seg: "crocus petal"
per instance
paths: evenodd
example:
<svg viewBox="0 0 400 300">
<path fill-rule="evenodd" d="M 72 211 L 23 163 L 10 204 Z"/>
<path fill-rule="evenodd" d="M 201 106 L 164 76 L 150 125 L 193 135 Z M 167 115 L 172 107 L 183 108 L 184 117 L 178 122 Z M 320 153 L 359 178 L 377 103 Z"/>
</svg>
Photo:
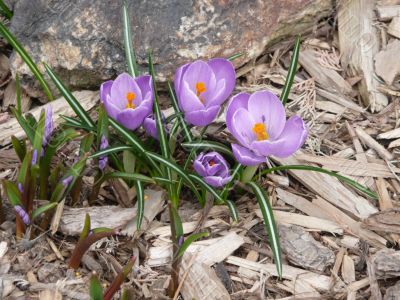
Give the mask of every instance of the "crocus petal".
<svg viewBox="0 0 400 300">
<path fill-rule="evenodd" d="M 237 161 L 243 165 L 250 166 L 255 166 L 266 161 L 266 157 L 256 155 L 256 154 L 248 149 L 237 144 L 232 144 L 232 147 L 233 153 Z"/>
<path fill-rule="evenodd" d="M 205 99 L 213 93 L 215 89 L 216 85 L 216 78 L 214 73 L 212 69 L 206 62 L 200 60 L 192 63 L 188 67 L 182 77 L 181 88 L 182 88 L 183 81 L 187 83 L 192 91 L 196 91 L 196 85 L 199 81 L 205 84 L 206 90 L 202 95 Z"/>
<path fill-rule="evenodd" d="M 213 107 L 206 108 L 201 110 L 193 111 L 185 113 L 185 120 L 189 123 L 193 125 L 200 126 L 205 126 L 209 124 L 215 119 L 218 114 L 220 107 L 221 106 L 211 106 Z"/>
<path fill-rule="evenodd" d="M 126 97 L 129 92 L 134 93 L 135 97 L 132 103 L 136 106 L 138 106 L 142 100 L 142 94 L 140 89 L 138 85 L 135 81 L 130 75 L 126 73 L 121 73 L 115 80 L 112 85 L 111 90 L 110 98 L 112 103 L 116 106 L 121 109 L 125 109 L 128 103 Z"/>
<path fill-rule="evenodd" d="M 267 156 L 274 155 L 280 151 L 282 146 L 280 142 L 278 141 L 267 140 L 257 141 L 257 140 L 252 142 L 249 148 L 253 150 L 253 152 L 257 154 L 258 155 L 266 157 Z"/>
<path fill-rule="evenodd" d="M 200 153 L 196 158 L 193 163 L 193 167 L 198 174 L 203 177 L 207 175 L 207 173 L 205 167 L 204 167 L 202 162 L 204 155 L 203 153 Z"/>
<path fill-rule="evenodd" d="M 239 108 L 243 108 L 247 110 L 248 101 L 250 97 L 250 94 L 242 92 L 232 97 L 228 105 L 228 107 L 226 113 L 226 124 L 228 129 L 232 134 L 232 119 L 234 114 Z"/>
<path fill-rule="evenodd" d="M 154 94 L 153 96 L 152 77 L 149 75 L 144 75 L 146 76 L 141 76 L 135 79 L 137 84 L 141 91 L 143 101 L 144 99 L 153 98 Z"/>
<path fill-rule="evenodd" d="M 219 101 L 221 103 L 226 100 L 233 91 L 235 86 L 236 80 L 236 76 L 235 69 L 232 63 L 226 59 L 220 58 L 216 58 L 208 61 L 208 64 L 212 69 L 216 77 L 217 83 L 222 79 L 226 80 L 225 81 L 223 92 L 217 99 L 213 101 Z"/>
<path fill-rule="evenodd" d="M 284 158 L 289 156 L 296 152 L 304 143 L 307 137 L 308 133 L 306 126 L 304 122 L 300 117 L 296 116 L 291 116 L 293 117 L 289 118 L 282 133 L 277 141 L 280 145 L 280 150 L 273 154 L 275 156 Z"/>
<path fill-rule="evenodd" d="M 147 135 L 148 135 L 158 140 L 158 134 L 157 129 L 156 122 L 153 118 L 149 117 L 146 117 L 143 122 L 143 127 L 145 130 Z"/>
<path fill-rule="evenodd" d="M 121 109 L 113 104 L 110 99 L 110 95 L 107 95 L 107 96 L 103 103 L 107 113 L 111 118 L 116 119 L 118 114 L 120 113 Z"/>
<path fill-rule="evenodd" d="M 226 97 L 225 96 L 225 89 L 226 91 L 225 83 L 225 79 L 223 79 L 218 82 L 218 83 L 212 98 L 205 98 L 205 102 L 206 106 L 220 105 L 228 98 Z"/>
<path fill-rule="evenodd" d="M 204 177 L 204 181 L 208 184 L 214 187 L 221 187 L 223 186 L 231 180 L 231 176 L 223 178 L 219 176 L 206 176 L 208 177 Z"/>
<path fill-rule="evenodd" d="M 101 102 L 104 102 L 106 99 L 109 94 L 110 96 L 111 89 L 113 82 L 113 80 L 109 80 L 101 84 L 100 89 L 100 98 Z"/>
<path fill-rule="evenodd" d="M 181 83 L 183 74 L 185 73 L 190 64 L 191 63 L 189 63 L 182 66 L 177 69 L 174 78 L 174 87 L 177 94 L 180 91 L 181 87 Z"/>
<path fill-rule="evenodd" d="M 188 83 L 183 81 L 181 84 L 182 89 L 181 87 L 180 95 L 178 99 L 179 105 L 181 109 L 185 112 L 187 112 L 199 110 L 204 109 L 204 105 L 196 95 L 190 88 Z"/>
<path fill-rule="evenodd" d="M 145 118 L 145 117 L 149 115 L 151 111 L 146 107 L 141 106 L 135 109 L 126 109 L 121 112 L 117 115 L 117 121 L 127 128 L 131 130 L 134 130 L 138 128 L 143 122 Z"/>
<path fill-rule="evenodd" d="M 254 119 L 257 123 L 264 123 L 266 127 L 269 137 L 272 140 L 276 139 L 281 133 L 285 125 L 286 121 L 285 110 L 282 103 L 275 94 L 268 91 L 259 91 L 252 94 L 249 99 L 248 104 L 248 109 L 250 113 Z"/>
<path fill-rule="evenodd" d="M 230 131 L 235 138 L 244 146 L 249 146 L 254 139 L 255 139 L 255 135 L 252 129 L 255 122 L 254 121 L 252 116 L 247 110 L 243 108 L 239 108 L 235 113 L 232 118 L 232 122 Z"/>
</svg>

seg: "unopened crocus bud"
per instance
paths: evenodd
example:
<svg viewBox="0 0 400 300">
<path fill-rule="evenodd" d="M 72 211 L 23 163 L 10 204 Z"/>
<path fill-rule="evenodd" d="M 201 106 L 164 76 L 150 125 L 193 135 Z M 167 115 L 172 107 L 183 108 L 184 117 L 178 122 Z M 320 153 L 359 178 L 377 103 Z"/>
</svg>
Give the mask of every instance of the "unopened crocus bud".
<svg viewBox="0 0 400 300">
<path fill-rule="evenodd" d="M 183 235 L 179 237 L 178 242 L 178 246 L 182 246 L 184 242 L 184 236 Z"/>
<path fill-rule="evenodd" d="M 214 187 L 222 187 L 231 180 L 230 172 L 229 167 L 225 159 L 218 153 L 213 151 L 206 154 L 202 153 L 194 160 L 193 166 L 196 171 L 199 175 L 203 177 L 205 182 Z"/>
<path fill-rule="evenodd" d="M 21 207 L 23 206 L 18 205 L 17 204 L 14 208 L 17 213 L 20 217 L 24 223 L 25 225 L 29 225 L 30 223 L 30 219 L 28 213 Z"/>
<path fill-rule="evenodd" d="M 43 138 L 42 145 L 44 147 L 48 144 L 51 138 L 51 136 L 54 130 L 53 114 L 51 105 L 48 105 L 45 116 L 45 122 Z"/>
<path fill-rule="evenodd" d="M 103 170 L 106 166 L 108 161 L 108 157 L 106 155 L 99 157 L 99 166 L 100 170 Z M 100 150 L 102 150 L 106 149 L 109 145 L 108 141 L 106 137 L 107 136 L 102 135 L 100 145 Z"/>
<path fill-rule="evenodd" d="M 32 156 L 32 158 L 31 162 L 32 166 L 36 165 L 38 157 L 38 154 L 37 149 L 34 149 Z"/>
<path fill-rule="evenodd" d="M 17 187 L 18 185 L 18 189 L 22 195 L 23 191 L 23 187 L 22 183 L 18 183 Z"/>
<path fill-rule="evenodd" d="M 62 180 L 62 184 L 63 184 L 66 189 L 71 182 L 72 182 L 73 178 L 73 176 L 71 175 Z"/>
</svg>

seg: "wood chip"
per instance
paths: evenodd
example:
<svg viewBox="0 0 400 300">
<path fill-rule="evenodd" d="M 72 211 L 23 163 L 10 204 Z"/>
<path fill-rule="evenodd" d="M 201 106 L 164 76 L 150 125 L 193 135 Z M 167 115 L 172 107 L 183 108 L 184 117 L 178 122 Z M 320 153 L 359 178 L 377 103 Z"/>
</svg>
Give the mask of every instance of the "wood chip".
<svg viewBox="0 0 400 300">
<path fill-rule="evenodd" d="M 36 107 L 29 111 L 36 119 L 38 119 L 43 108 L 45 110 L 48 105 L 52 105 L 55 126 L 61 123 L 64 119 L 61 118 L 61 115 L 71 116 L 75 115 L 72 109 L 63 97 L 58 99 L 48 103 L 42 106 Z M 24 130 L 20 126 L 16 119 L 13 118 L 8 121 L 0 125 L 0 145 L 4 146 L 11 143 L 11 135 L 13 135 L 20 139 L 25 138 L 26 136 Z M 98 99 L 98 92 L 88 91 L 79 91 L 73 93 L 73 94 L 85 110 L 87 111 L 94 107 L 97 103 Z"/>
<path fill-rule="evenodd" d="M 400 252 L 393 249 L 382 249 L 376 253 L 372 258 L 372 263 L 374 264 L 374 268 L 377 278 L 389 278 L 396 277 L 400 276 Z"/>
<path fill-rule="evenodd" d="M 393 60 L 393 58 L 400 53 L 400 40 L 396 39 L 388 44 L 386 48 L 382 50 L 375 55 L 375 68 L 376 72 L 388 85 L 392 85 L 392 84 L 396 78 L 400 73 L 400 62 L 397 60 Z M 397 22 L 400 22 L 400 17 L 397 17 Z"/>
<path fill-rule="evenodd" d="M 349 0 L 341 3 L 338 7 L 338 25 L 339 39 L 342 67 L 348 70 L 349 76 L 362 76 L 362 80 L 358 84 L 359 91 L 365 105 L 369 106 L 372 112 L 379 112 L 388 105 L 388 98 L 376 89 L 380 84 L 375 75 L 373 58 L 379 50 L 379 38 L 375 24 L 375 0 Z"/>
<path fill-rule="evenodd" d="M 368 134 L 360 127 L 356 127 L 355 131 L 357 135 L 364 144 L 370 148 L 376 151 L 379 156 L 383 159 L 388 161 L 393 160 L 393 154 L 388 151 L 380 144 Z"/>
<path fill-rule="evenodd" d="M 100 207 L 73 208 L 65 207 L 60 223 L 60 231 L 67 235 L 79 235 L 82 230 L 85 217 L 87 213 L 90 215 L 92 228 L 103 227 L 114 228 L 123 227 L 121 233 L 131 236 L 136 232 L 136 217 L 137 207 L 131 208 L 124 208 L 116 206 L 102 206 Z M 162 210 L 165 199 L 165 193 L 162 191 L 158 191 L 147 189 L 146 188 L 145 193 L 149 198 L 145 201 L 144 212 L 144 217 L 142 225 L 142 229 L 145 229 L 158 213 Z"/>
<path fill-rule="evenodd" d="M 4 91 L 3 106 L 2 104 L 3 110 L 7 110 L 10 106 L 16 107 L 17 105 L 16 86 L 16 82 L 13 80 L 11 80 Z M 22 112 L 24 112 L 28 111 L 30 107 L 32 102 L 30 97 L 23 91 L 21 91 L 21 108 Z"/>
<path fill-rule="evenodd" d="M 355 272 L 355 268 L 353 259 L 349 256 L 348 255 L 344 255 L 342 265 L 341 271 L 342 277 L 345 283 L 349 283 L 348 284 L 355 281 L 355 276 L 356 276 Z"/>
<path fill-rule="evenodd" d="M 379 21 L 389 21 L 393 18 L 399 16 L 400 16 L 400 5 L 396 5 L 380 6 L 378 5 L 376 8 L 377 13 Z"/>
<path fill-rule="evenodd" d="M 396 233 L 400 234 L 400 208 L 392 208 L 372 215 L 363 221 L 363 227 L 371 230 L 390 233 Z"/>
<path fill-rule="evenodd" d="M 391 130 L 384 133 L 379 134 L 377 137 L 379 139 L 391 139 L 400 138 L 400 128 L 396 128 L 396 129 Z"/>
<path fill-rule="evenodd" d="M 382 295 L 380 291 L 376 275 L 375 269 L 375 265 L 376 264 L 372 263 L 371 258 L 367 259 L 367 272 L 370 283 L 371 295 L 371 299 L 381 300 L 382 299 Z"/>
<path fill-rule="evenodd" d="M 335 256 L 332 250 L 324 246 L 313 238 L 310 233 L 305 231 L 302 227 L 293 225 L 289 226 L 279 225 L 279 232 L 282 250 L 289 262 L 305 269 L 322 272 L 329 266 L 333 264 L 335 259 Z"/>
</svg>

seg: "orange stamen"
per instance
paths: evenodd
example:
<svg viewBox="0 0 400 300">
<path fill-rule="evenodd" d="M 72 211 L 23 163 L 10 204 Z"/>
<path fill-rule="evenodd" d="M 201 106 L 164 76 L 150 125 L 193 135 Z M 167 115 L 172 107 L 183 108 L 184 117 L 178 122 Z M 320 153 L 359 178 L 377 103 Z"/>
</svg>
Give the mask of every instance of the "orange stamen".
<svg viewBox="0 0 400 300">
<path fill-rule="evenodd" d="M 259 141 L 263 140 L 267 140 L 269 138 L 265 125 L 262 123 L 256 123 L 253 127 L 253 129 L 252 129 L 256 136 Z"/>
<path fill-rule="evenodd" d="M 136 96 L 133 92 L 128 92 L 126 96 L 126 99 L 128 103 L 126 106 L 126 108 L 130 108 L 134 109 L 135 108 L 135 104 L 134 106 L 133 100 L 137 97 Z"/>
<path fill-rule="evenodd" d="M 215 165 L 215 163 L 212 159 L 210 162 L 209 160 L 209 166 L 211 166 L 211 167 Z"/>
</svg>

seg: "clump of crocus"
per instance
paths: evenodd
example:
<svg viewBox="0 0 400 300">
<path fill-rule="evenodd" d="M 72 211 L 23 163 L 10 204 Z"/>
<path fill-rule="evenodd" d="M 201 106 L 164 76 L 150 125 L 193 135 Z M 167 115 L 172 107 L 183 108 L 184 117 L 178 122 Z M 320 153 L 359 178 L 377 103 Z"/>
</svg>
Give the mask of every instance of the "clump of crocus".
<svg viewBox="0 0 400 300">
<path fill-rule="evenodd" d="M 106 166 L 108 161 L 108 157 L 105 155 L 104 155 L 99 158 L 99 169 L 103 171 Z M 106 136 L 102 135 L 100 143 L 100 150 L 104 150 L 105 149 L 109 146 L 108 139 L 107 140 Z"/>
<path fill-rule="evenodd" d="M 235 70 L 231 62 L 225 59 L 217 58 L 205 62 L 200 60 L 181 66 L 176 72 L 174 80 L 175 90 L 176 91 L 179 105 L 185 116 L 185 120 L 192 125 L 205 126 L 211 123 L 216 117 L 220 109 L 221 105 L 230 95 L 234 89 L 236 77 Z"/>
<path fill-rule="evenodd" d="M 108 115 L 130 130 L 134 130 L 140 127 L 146 117 L 152 112 L 153 100 L 152 80 L 150 76 L 147 75 L 134 78 L 124 72 L 118 76 L 114 81 L 112 80 L 105 82 L 101 85 L 100 92 L 100 98 L 104 105 Z"/>
<path fill-rule="evenodd" d="M 284 107 L 278 97 L 272 93 L 267 91 L 259 91 L 252 94 L 241 93 L 233 97 L 228 106 L 226 117 L 227 128 L 238 141 L 240 145 L 236 144 L 232 144 L 232 149 L 236 158 L 241 164 L 249 166 L 254 166 L 266 161 L 266 156 L 288 157 L 298 150 L 305 142 L 308 133 L 304 122 L 299 116 L 293 116 L 286 121 L 286 116 Z"/>
<path fill-rule="evenodd" d="M 194 161 L 193 166 L 195 170 L 199 175 L 203 177 L 205 182 L 214 187 L 221 187 L 228 183 L 232 178 L 230 174 L 229 166 L 225 159 L 218 153 L 213 151 L 205 154 L 201 152 Z"/>
</svg>

